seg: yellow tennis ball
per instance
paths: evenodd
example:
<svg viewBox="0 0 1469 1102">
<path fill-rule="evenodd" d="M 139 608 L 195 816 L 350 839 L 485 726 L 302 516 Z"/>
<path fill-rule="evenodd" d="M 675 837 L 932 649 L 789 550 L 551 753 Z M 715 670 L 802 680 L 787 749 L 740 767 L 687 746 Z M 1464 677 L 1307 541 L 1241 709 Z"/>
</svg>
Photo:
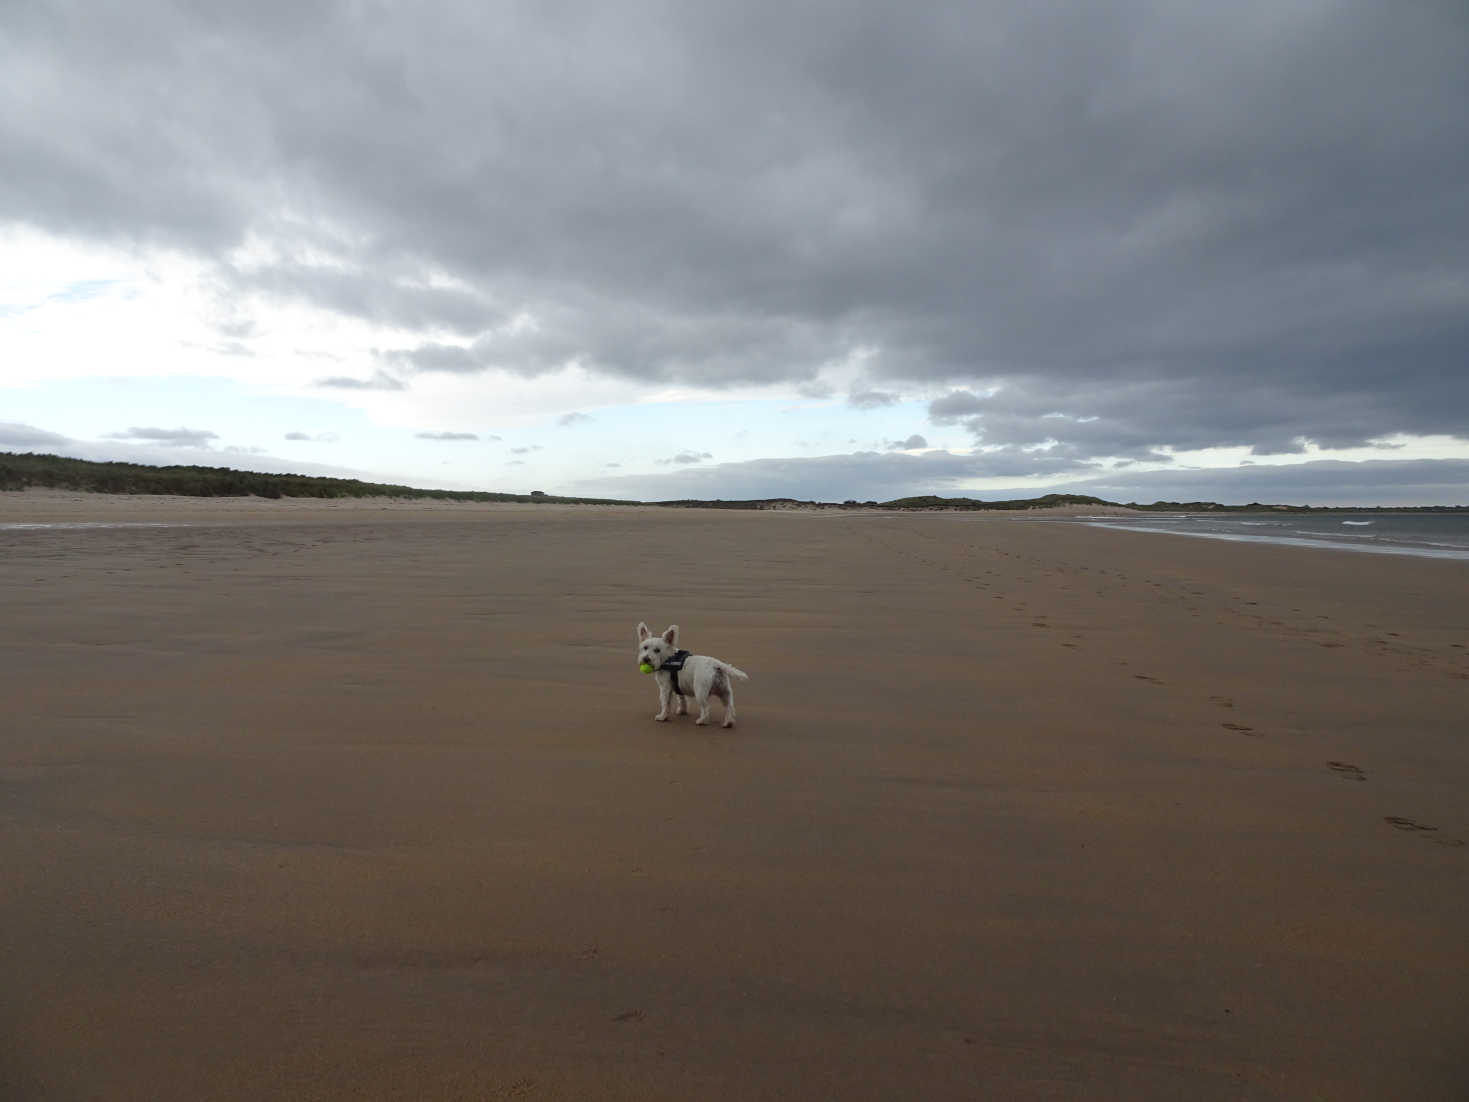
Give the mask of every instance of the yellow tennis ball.
<svg viewBox="0 0 1469 1102">
<path fill-rule="evenodd" d="M 639 671 L 644 674 L 650 674 L 654 672 L 654 668 L 651 664 L 644 662 L 639 665 Z"/>
</svg>

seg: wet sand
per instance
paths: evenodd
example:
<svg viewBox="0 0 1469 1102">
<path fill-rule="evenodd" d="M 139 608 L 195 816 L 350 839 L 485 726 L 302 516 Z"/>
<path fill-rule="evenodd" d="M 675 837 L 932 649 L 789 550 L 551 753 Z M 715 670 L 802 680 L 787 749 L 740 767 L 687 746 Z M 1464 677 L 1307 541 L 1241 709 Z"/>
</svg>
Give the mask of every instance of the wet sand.
<svg viewBox="0 0 1469 1102">
<path fill-rule="evenodd" d="M 0 1097 L 7 1099 L 655 1099 L 922 1098 L 1455 1099 L 1469 1093 L 1469 570 L 1467 564 L 1186 540 L 993 515 L 762 514 L 598 508 L 189 501 L 0 493 L 0 522 L 167 521 L 163 528 L 0 529 L 5 632 L 0 637 Z M 736 730 L 654 723 L 655 689 L 634 667 L 634 626 L 681 624 L 684 644 L 745 668 Z"/>
</svg>

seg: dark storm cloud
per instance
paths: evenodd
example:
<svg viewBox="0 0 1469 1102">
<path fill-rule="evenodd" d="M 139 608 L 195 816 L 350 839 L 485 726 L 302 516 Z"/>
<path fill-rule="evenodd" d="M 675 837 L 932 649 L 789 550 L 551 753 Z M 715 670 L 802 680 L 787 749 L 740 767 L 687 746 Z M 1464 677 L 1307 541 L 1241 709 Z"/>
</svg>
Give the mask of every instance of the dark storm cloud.
<svg viewBox="0 0 1469 1102">
<path fill-rule="evenodd" d="M 131 427 L 125 430 L 107 434 L 108 439 L 140 441 L 172 447 L 208 447 L 210 441 L 218 439 L 218 434 L 208 430 L 181 428 L 170 429 L 151 427 Z"/>
<path fill-rule="evenodd" d="M 605 374 L 715 386 L 778 380 L 810 385 L 821 368 L 861 353 L 872 394 L 960 388 L 933 410 L 1005 449 L 1052 441 L 1080 458 L 1237 443 L 1267 454 L 1363 443 L 1395 432 L 1469 434 L 1469 27 L 1460 4 L 1391 5 L 1362 0 L 1173 5 L 1132 0 L 1066 6 L 987 2 L 963 5 L 708 3 L 180 6 L 143 0 L 125 7 L 11 6 L 0 46 L 0 69 L 26 109 L 0 114 L 0 217 L 79 237 L 172 246 L 212 260 L 222 293 L 257 292 L 391 325 L 404 334 L 381 364 L 400 371 L 548 373 L 570 362 Z M 322 380 L 325 387 L 399 389 L 397 375 Z"/>
</svg>

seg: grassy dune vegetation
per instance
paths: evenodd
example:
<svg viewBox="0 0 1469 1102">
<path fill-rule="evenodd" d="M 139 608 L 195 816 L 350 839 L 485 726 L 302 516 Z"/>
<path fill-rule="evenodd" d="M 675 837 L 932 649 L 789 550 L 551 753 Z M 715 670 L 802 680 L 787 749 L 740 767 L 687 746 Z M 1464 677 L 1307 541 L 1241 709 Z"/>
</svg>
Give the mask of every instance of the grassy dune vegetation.
<svg viewBox="0 0 1469 1102">
<path fill-rule="evenodd" d="M 524 494 L 427 489 L 338 478 L 266 473 L 197 466 L 151 466 L 121 462 L 96 462 L 45 454 L 0 453 L 0 490 L 19 490 L 34 487 L 118 494 L 141 494 L 205 497 L 319 498 L 324 499 L 380 497 L 490 502 L 636 504 L 628 501 L 548 495 L 540 492 Z"/>
</svg>

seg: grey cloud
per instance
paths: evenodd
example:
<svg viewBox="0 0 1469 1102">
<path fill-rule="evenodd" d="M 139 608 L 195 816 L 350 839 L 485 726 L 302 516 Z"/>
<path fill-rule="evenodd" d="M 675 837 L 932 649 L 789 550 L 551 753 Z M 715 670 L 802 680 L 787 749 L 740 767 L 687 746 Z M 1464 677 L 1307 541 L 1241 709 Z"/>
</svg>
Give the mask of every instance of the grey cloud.
<svg viewBox="0 0 1469 1102">
<path fill-rule="evenodd" d="M 710 452 L 701 452 L 683 451 L 669 458 L 654 461 L 661 465 L 687 465 L 696 464 L 708 459 L 713 458 Z"/>
<path fill-rule="evenodd" d="M 579 491 L 646 500 L 697 498 L 732 500 L 786 496 L 803 500 L 886 499 L 920 494 L 968 492 L 956 488 L 975 479 L 1047 477 L 1094 470 L 1094 463 L 1009 449 L 985 454 L 963 455 L 934 450 L 915 457 L 900 453 L 863 452 L 815 457 L 775 458 L 688 468 L 664 474 L 606 476 L 577 483 Z M 1031 491 L 1012 491 L 997 496 L 1027 496 Z"/>
<path fill-rule="evenodd" d="M 562 415 L 558 420 L 558 425 L 566 427 L 589 422 L 593 420 L 592 416 L 579 412 L 573 411 Z"/>
<path fill-rule="evenodd" d="M 28 448 L 64 445 L 69 443 L 69 438 L 59 434 L 24 424 L 13 422 L 0 422 L 0 446 L 19 448 Z"/>
<path fill-rule="evenodd" d="M 536 445 L 524 446 L 510 448 L 511 454 L 526 454 L 538 451 L 543 450 L 542 446 Z"/>
<path fill-rule="evenodd" d="M 243 340 L 257 335 L 257 324 L 252 318 L 238 319 L 215 322 L 215 328 L 221 335 L 238 340 Z"/>
<path fill-rule="evenodd" d="M 488 365 L 478 361 L 471 349 L 460 346 L 437 343 L 428 343 L 409 350 L 391 350 L 380 354 L 389 362 L 412 370 L 453 373 L 474 373 L 484 370 Z"/>
<path fill-rule="evenodd" d="M 931 401 L 929 405 L 929 416 L 936 424 L 948 423 L 963 417 L 979 413 L 985 408 L 984 399 L 966 390 L 954 390 L 942 398 Z"/>
<path fill-rule="evenodd" d="M 0 115 L 0 217 L 66 236 L 173 247 L 212 261 L 220 290 L 305 302 L 401 329 L 404 347 L 379 354 L 392 370 L 543 374 L 573 362 L 603 374 L 713 386 L 780 381 L 799 386 L 860 351 L 874 394 L 920 386 L 978 392 L 1003 383 L 1012 399 L 970 410 L 937 402 L 935 416 L 966 420 L 985 442 L 1054 440 L 1077 455 L 1145 456 L 1154 448 L 1239 444 L 1269 455 L 1301 438 L 1336 447 L 1399 432 L 1469 435 L 1469 200 L 1469 114 L 1462 110 L 1469 31 L 1457 4 L 1192 5 L 1116 0 L 1070 8 L 994 2 L 897 8 L 871 0 L 798 11 L 770 0 L 529 6 L 506 35 L 500 8 L 446 2 L 397 8 L 185 6 L 145 0 L 68 21 L 37 5 L 16 8 L 0 43 L 0 64 L 28 108 Z M 321 381 L 339 389 L 402 389 L 395 375 Z M 256 244 L 249 266 L 230 250 Z"/>
<path fill-rule="evenodd" d="M 430 431 L 415 433 L 416 438 L 425 440 L 445 442 L 472 441 L 479 439 L 477 434 L 472 433 L 445 431 Z"/>
<path fill-rule="evenodd" d="M 1054 381 L 1044 388 L 1028 380 L 1005 379 L 991 398 L 959 390 L 929 404 L 930 419 L 942 425 L 960 420 L 981 444 L 1032 446 L 1050 441 L 1083 455 L 1166 459 L 1159 446 L 1183 450 L 1225 446 L 1248 446 L 1260 455 L 1302 453 L 1306 439 L 1324 448 L 1362 447 L 1395 430 L 1373 423 L 1379 407 L 1367 396 L 1352 392 L 1312 394 L 1284 383 L 1249 385 L 1224 374 L 1195 380 L 1137 379 L 1107 383 Z"/>
<path fill-rule="evenodd" d="M 170 429 L 151 427 L 131 427 L 123 431 L 106 434 L 110 439 L 143 441 L 173 447 L 178 446 L 207 447 L 209 441 L 219 438 L 213 431 L 182 428 Z"/>
<path fill-rule="evenodd" d="M 297 431 L 285 433 L 284 439 L 297 442 L 309 442 L 332 443 L 338 442 L 339 438 L 338 434 L 332 432 L 313 434 Z"/>
<path fill-rule="evenodd" d="M 887 445 L 890 450 L 906 450 L 923 449 L 928 447 L 928 442 L 924 436 L 917 434 L 913 434 L 905 440 L 897 442 L 893 442 Z"/>
<path fill-rule="evenodd" d="M 848 404 L 859 409 L 874 409 L 896 404 L 899 400 L 898 395 L 891 393 L 869 389 L 861 391 L 854 391 L 848 395 Z"/>
<path fill-rule="evenodd" d="M 505 314 L 479 295 L 459 289 L 428 286 L 413 281 L 421 276 L 411 265 L 401 272 L 355 267 L 347 245 L 337 245 L 336 251 L 347 254 L 345 264 L 315 265 L 288 260 L 254 270 L 222 266 L 216 277 L 235 292 L 258 292 L 282 302 L 308 301 L 339 313 L 410 330 L 447 329 L 465 335 L 474 335 L 505 320 Z M 299 231 L 294 227 L 282 227 L 279 232 L 295 237 Z"/>
<path fill-rule="evenodd" d="M 406 389 L 405 384 L 396 378 L 378 370 L 374 375 L 366 379 L 341 376 L 328 377 L 316 380 L 313 385 L 329 389 L 399 391 Z"/>
<path fill-rule="evenodd" d="M 1175 470 L 1109 474 L 1068 484 L 1065 489 L 1118 501 L 1214 501 L 1224 504 L 1271 503 L 1349 506 L 1354 505 L 1412 506 L 1419 505 L 1469 505 L 1469 459 L 1429 460 L 1317 461 L 1280 465 L 1252 465 L 1226 470 Z"/>
</svg>

